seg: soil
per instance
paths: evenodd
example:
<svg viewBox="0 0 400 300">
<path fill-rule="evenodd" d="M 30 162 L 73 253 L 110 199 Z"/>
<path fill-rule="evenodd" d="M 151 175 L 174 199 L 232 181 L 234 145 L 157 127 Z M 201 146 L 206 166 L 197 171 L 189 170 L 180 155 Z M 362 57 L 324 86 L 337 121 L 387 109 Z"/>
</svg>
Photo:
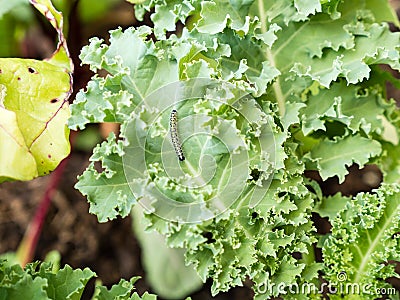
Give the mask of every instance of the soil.
<svg viewBox="0 0 400 300">
<path fill-rule="evenodd" d="M 83 268 L 88 267 L 97 274 L 98 278 L 107 286 L 117 283 L 122 278 L 128 279 L 134 276 L 140 276 L 144 279 L 138 281 L 136 286 L 140 294 L 152 289 L 146 281 L 146 276 L 140 260 L 141 250 L 132 230 L 132 223 L 129 217 L 123 219 L 119 218 L 108 223 L 98 223 L 97 218 L 88 213 L 89 205 L 86 199 L 74 187 L 77 176 L 82 173 L 88 164 L 89 154 L 73 151 L 68 159 L 62 179 L 54 196 L 39 240 L 34 259 L 43 261 L 50 250 L 57 250 L 61 255 L 61 265 L 68 264 L 74 268 Z M 29 223 L 32 219 L 36 209 L 42 199 L 50 178 L 52 174 L 26 182 L 7 182 L 0 184 L 0 253 L 15 251 L 19 244 Z M 354 165 L 342 186 L 338 184 L 336 179 L 330 179 L 324 183 L 320 180 L 317 173 L 310 172 L 306 175 L 320 182 L 325 194 L 332 194 L 339 190 L 345 194 L 350 195 L 362 191 L 367 191 L 379 185 L 381 177 L 379 170 L 372 165 L 360 170 Z M 218 300 L 231 299 L 252 299 L 252 294 L 249 283 L 245 283 L 245 287 L 232 289 L 229 293 L 222 293 L 212 299 L 210 293 L 211 283 L 207 282 L 202 289 L 191 296 L 193 300 L 214 299 Z M 313 220 L 320 234 L 329 232 L 330 226 L 326 220 L 314 215 Z M 85 290 L 83 299 L 90 299 L 94 288 L 94 281 L 92 279 Z"/>
<path fill-rule="evenodd" d="M 33 260 L 44 260 L 49 251 L 56 250 L 61 254 L 61 266 L 67 264 L 75 268 L 83 268 L 88 267 L 97 274 L 98 278 L 108 287 L 118 282 L 121 278 L 128 279 L 134 276 L 141 276 L 144 280 L 139 280 L 135 286 L 140 294 L 146 291 L 152 291 L 146 280 L 146 276 L 140 260 L 141 250 L 132 230 L 132 223 L 129 217 L 123 219 L 119 218 L 108 223 L 98 223 L 96 216 L 88 213 L 89 205 L 86 199 L 73 187 L 77 180 L 77 175 L 81 174 L 87 166 L 89 155 L 81 152 L 72 152 L 68 160 L 61 183 L 53 197 L 38 244 Z M 29 223 L 33 218 L 36 209 L 42 199 L 51 175 L 24 182 L 7 182 L 0 184 L 0 253 L 16 251 Z M 252 299 L 250 288 L 237 288 L 227 293 L 222 293 L 213 299 L 210 294 L 211 283 L 207 282 L 202 289 L 191 296 L 193 300 L 199 300 L 214 299 L 218 300 L 231 299 Z M 94 289 L 94 280 L 91 280 L 85 290 L 83 299 L 90 299 Z"/>
<path fill-rule="evenodd" d="M 74 188 L 77 176 L 83 172 L 87 165 L 90 154 L 77 151 L 73 151 L 68 159 L 61 182 L 52 198 L 52 202 L 39 240 L 34 259 L 43 261 L 50 250 L 57 250 L 61 255 L 61 265 L 68 264 L 74 268 L 83 268 L 88 267 L 97 274 L 98 278 L 107 286 L 117 283 L 122 278 L 128 279 L 134 276 L 142 276 L 142 280 L 138 281 L 136 286 L 140 294 L 152 289 L 146 281 L 146 276 L 140 260 L 141 250 L 132 230 L 132 223 L 129 217 L 105 223 L 98 223 L 97 218 L 88 213 L 89 205 L 86 199 Z M 19 244 L 29 223 L 32 219 L 52 175 L 48 175 L 26 182 L 7 182 L 0 184 L 0 253 L 15 251 Z M 378 186 L 381 180 L 381 174 L 375 166 L 368 166 L 360 170 L 356 166 L 352 166 L 345 182 L 340 186 L 335 178 L 322 182 L 317 172 L 307 172 L 307 176 L 318 181 L 326 195 L 333 194 L 339 191 L 347 195 L 353 195 L 362 191 L 368 191 Z M 200 300 L 213 299 L 219 300 L 230 299 L 252 299 L 252 294 L 249 283 L 245 283 L 245 287 L 232 289 L 229 293 L 222 293 L 213 298 L 210 294 L 211 283 L 207 282 L 201 290 L 191 295 L 193 300 Z M 314 214 L 313 219 L 319 233 L 327 233 L 330 229 L 330 223 Z M 94 288 L 94 281 L 92 279 L 85 290 L 83 299 L 90 299 Z M 317 252 L 317 258 L 321 259 L 321 254 Z"/>
</svg>

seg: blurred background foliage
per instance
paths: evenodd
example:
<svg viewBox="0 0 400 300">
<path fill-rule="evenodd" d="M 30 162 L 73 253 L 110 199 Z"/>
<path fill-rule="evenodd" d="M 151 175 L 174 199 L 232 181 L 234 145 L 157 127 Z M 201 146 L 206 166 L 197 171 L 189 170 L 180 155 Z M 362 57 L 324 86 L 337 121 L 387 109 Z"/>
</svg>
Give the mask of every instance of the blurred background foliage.
<svg viewBox="0 0 400 300">
<path fill-rule="evenodd" d="M 20 57 L 41 58 L 46 57 L 49 51 L 48 47 L 52 47 L 53 43 L 44 37 L 52 38 L 55 35 L 50 26 L 40 14 L 30 5 L 28 0 L 0 0 L 0 37 L 2 42 L 0 44 L 0 57 Z M 73 46 L 78 37 L 81 42 L 87 43 L 88 37 L 98 35 L 103 35 L 109 30 L 119 25 L 126 26 L 135 21 L 132 5 L 122 0 L 53 0 L 52 2 L 57 9 L 63 13 L 64 17 L 64 33 L 69 39 Z"/>
</svg>

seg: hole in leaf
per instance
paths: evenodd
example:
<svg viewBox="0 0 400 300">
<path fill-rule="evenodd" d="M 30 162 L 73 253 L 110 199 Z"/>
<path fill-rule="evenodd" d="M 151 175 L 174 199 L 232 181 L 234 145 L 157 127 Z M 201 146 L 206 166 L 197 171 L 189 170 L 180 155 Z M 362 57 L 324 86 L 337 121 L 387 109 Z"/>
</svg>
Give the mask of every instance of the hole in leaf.
<svg viewBox="0 0 400 300">
<path fill-rule="evenodd" d="M 260 171 L 257 169 L 252 169 L 250 175 L 251 176 L 253 181 L 257 181 L 258 180 L 260 175 Z"/>
<path fill-rule="evenodd" d="M 105 171 L 105 170 L 102 165 L 103 164 L 99 161 L 96 161 L 94 164 L 94 169 L 99 173 L 101 173 Z"/>
<path fill-rule="evenodd" d="M 37 73 L 35 69 L 31 67 L 28 67 L 28 69 L 29 73 L 34 74 L 32 73 Z"/>
<path fill-rule="evenodd" d="M 207 232 L 203 233 L 203 238 L 204 236 L 207 240 L 206 243 L 208 244 L 216 242 L 217 241 L 213 238 L 213 234 L 210 232 Z"/>
<path fill-rule="evenodd" d="M 318 213 L 314 213 L 313 211 L 311 218 L 312 221 L 314 225 L 317 230 L 317 234 L 321 234 L 324 235 L 331 232 L 332 225 L 330 223 L 328 217 L 321 217 Z"/>
<path fill-rule="evenodd" d="M 279 192 L 278 195 L 279 198 L 281 198 L 285 196 L 286 194 L 286 192 Z"/>
<path fill-rule="evenodd" d="M 258 213 L 256 212 L 252 212 L 251 217 L 254 219 L 258 217 Z"/>
<path fill-rule="evenodd" d="M 297 259 L 301 259 L 302 258 L 302 254 L 299 252 L 293 252 L 292 255 L 293 258 Z"/>
</svg>

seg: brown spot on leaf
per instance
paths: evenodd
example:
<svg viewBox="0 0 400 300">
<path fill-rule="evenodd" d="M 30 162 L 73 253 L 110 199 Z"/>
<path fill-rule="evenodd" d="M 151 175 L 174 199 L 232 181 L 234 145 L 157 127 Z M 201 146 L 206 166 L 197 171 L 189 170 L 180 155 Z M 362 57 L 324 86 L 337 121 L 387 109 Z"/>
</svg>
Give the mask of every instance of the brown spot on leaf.
<svg viewBox="0 0 400 300">
<path fill-rule="evenodd" d="M 55 103 L 59 101 L 57 100 L 59 99 L 55 98 L 49 101 L 52 103 Z"/>
<path fill-rule="evenodd" d="M 51 158 L 52 157 L 51 154 L 48 154 L 48 158 Z"/>
<path fill-rule="evenodd" d="M 18 77 L 17 80 L 20 81 L 21 79 L 22 78 Z"/>
<path fill-rule="evenodd" d="M 35 68 L 29 67 L 28 68 L 29 73 L 34 74 L 32 73 L 36 73 L 38 72 L 34 69 Z"/>
</svg>

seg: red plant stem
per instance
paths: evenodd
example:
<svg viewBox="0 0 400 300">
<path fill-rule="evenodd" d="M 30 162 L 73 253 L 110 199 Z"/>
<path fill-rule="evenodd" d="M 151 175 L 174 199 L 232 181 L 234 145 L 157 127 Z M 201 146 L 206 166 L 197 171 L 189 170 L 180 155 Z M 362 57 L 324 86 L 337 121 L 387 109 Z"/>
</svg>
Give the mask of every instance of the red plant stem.
<svg viewBox="0 0 400 300">
<path fill-rule="evenodd" d="M 62 161 L 51 175 L 49 184 L 47 186 L 43 197 L 41 202 L 36 210 L 35 214 L 33 219 L 29 225 L 25 233 L 24 237 L 19 246 L 17 252 L 17 258 L 23 268 L 28 262 L 32 261 L 36 248 L 40 235 L 42 231 L 43 225 L 51 203 L 51 200 L 62 177 L 65 168 L 69 158 L 69 156 Z"/>
</svg>

